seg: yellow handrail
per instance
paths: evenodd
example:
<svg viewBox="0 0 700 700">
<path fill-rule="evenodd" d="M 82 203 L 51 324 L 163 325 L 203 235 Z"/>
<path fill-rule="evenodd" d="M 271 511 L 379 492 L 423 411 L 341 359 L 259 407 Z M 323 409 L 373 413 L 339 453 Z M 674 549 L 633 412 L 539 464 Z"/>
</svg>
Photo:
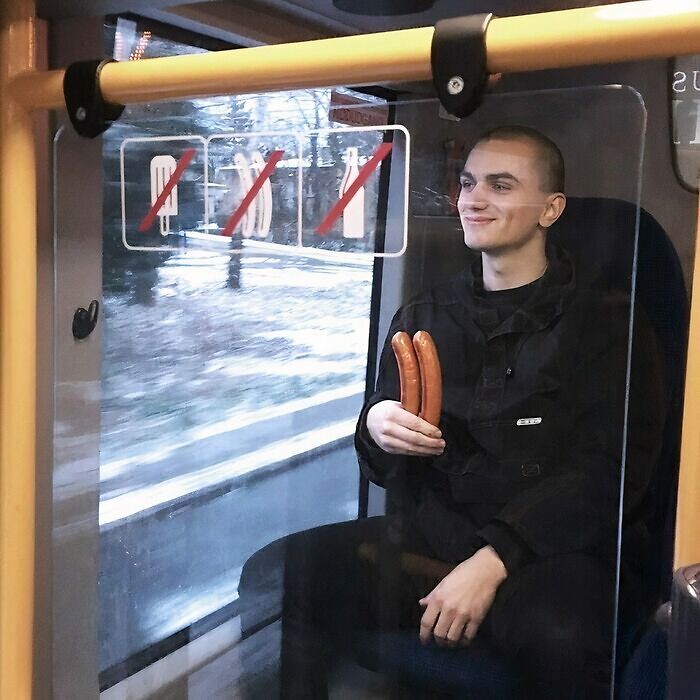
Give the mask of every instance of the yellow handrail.
<svg viewBox="0 0 700 700">
<path fill-rule="evenodd" d="M 427 80 L 431 78 L 430 51 L 433 27 L 413 29 L 194 55 L 167 57 L 111 64 L 102 69 L 100 86 L 107 101 L 125 104 L 171 99 L 308 87 L 386 83 L 400 81 Z M 643 0 L 637 2 L 492 19 L 486 34 L 487 68 L 490 73 L 526 71 L 579 65 L 647 59 L 700 52 L 700 11 L 696 3 L 685 0 Z M 23 75 L 14 80 L 13 93 L 26 106 L 57 109 L 63 105 L 62 81 L 64 70 Z"/>
<path fill-rule="evenodd" d="M 19 0 L 13 3 L 0 2 L 0 173 L 0 700 L 28 700 L 32 692 L 35 494 L 36 271 L 36 172 L 33 121 L 30 112 L 6 95 L 5 89 L 13 75 L 35 67 L 34 0 Z"/>
</svg>

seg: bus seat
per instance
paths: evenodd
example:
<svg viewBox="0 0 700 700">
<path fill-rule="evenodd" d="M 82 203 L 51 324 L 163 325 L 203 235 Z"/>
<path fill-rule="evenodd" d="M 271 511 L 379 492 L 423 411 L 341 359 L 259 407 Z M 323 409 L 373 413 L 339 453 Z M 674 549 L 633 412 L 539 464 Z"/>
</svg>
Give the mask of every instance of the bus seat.
<svg viewBox="0 0 700 700">
<path fill-rule="evenodd" d="M 579 284 L 629 293 L 632 277 L 632 264 L 637 218 L 639 213 L 639 230 L 636 287 L 636 310 L 644 312 L 656 333 L 663 358 L 665 413 L 666 417 L 660 454 L 648 492 L 647 525 L 653 539 L 644 565 L 645 597 L 650 611 L 669 598 L 673 564 L 673 544 L 688 325 L 688 300 L 680 263 L 674 248 L 663 229 L 649 213 L 621 200 L 571 197 L 561 218 L 550 231 L 550 236 L 569 252 L 575 262 Z M 507 659 L 501 658 L 483 643 L 466 648 L 450 649 L 421 645 L 415 631 L 374 633 L 360 638 L 354 652 L 360 665 L 403 679 L 408 685 L 446 694 L 458 693 L 481 698 L 517 698 L 523 681 Z M 620 623 L 618 650 L 618 696 L 625 700 L 662 698 L 665 684 L 666 642 L 664 634 L 652 620 L 642 619 Z M 445 273 L 445 260 L 456 271 L 472 257 L 457 235 L 439 239 L 439 250 L 430 250 L 430 241 L 415 241 L 424 268 L 419 271 L 421 287 L 437 282 Z M 433 269 L 425 268 L 426 261 L 433 261 Z M 635 400 L 633 386 L 630 401 Z M 415 270 L 411 281 L 417 281 Z"/>
</svg>

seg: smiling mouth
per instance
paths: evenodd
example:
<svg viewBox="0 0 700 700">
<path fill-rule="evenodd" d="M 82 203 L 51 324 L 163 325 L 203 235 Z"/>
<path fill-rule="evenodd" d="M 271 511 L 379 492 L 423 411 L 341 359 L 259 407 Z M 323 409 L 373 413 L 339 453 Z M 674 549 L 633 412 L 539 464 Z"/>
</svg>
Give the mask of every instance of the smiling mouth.
<svg viewBox="0 0 700 700">
<path fill-rule="evenodd" d="M 465 217 L 464 220 L 467 224 L 472 225 L 482 225 L 487 224 L 495 220 L 495 219 L 484 217 Z"/>
</svg>

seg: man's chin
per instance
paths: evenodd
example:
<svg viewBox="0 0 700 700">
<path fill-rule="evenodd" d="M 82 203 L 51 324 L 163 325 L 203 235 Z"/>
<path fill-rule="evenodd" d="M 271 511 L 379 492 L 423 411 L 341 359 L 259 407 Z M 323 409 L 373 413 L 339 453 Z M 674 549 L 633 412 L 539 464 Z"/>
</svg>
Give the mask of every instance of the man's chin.
<svg viewBox="0 0 700 700">
<path fill-rule="evenodd" d="M 471 250 L 479 253 L 492 252 L 498 249 L 500 247 L 488 241 L 482 240 L 476 237 L 465 236 L 464 241 L 465 245 Z"/>
</svg>

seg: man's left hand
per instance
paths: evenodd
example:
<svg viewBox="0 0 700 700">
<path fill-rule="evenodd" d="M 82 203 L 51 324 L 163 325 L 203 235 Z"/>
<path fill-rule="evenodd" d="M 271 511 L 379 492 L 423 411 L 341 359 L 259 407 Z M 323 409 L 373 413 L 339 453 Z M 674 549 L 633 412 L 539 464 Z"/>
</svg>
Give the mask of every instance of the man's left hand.
<svg viewBox="0 0 700 700">
<path fill-rule="evenodd" d="M 494 600 L 498 588 L 508 575 L 504 565 L 492 546 L 486 546 L 477 551 L 473 556 L 461 563 L 454 569 L 426 596 L 418 602 L 426 608 L 421 619 L 420 637 L 422 644 L 428 644 L 432 636 L 439 646 L 454 646 L 471 642 Z"/>
</svg>

